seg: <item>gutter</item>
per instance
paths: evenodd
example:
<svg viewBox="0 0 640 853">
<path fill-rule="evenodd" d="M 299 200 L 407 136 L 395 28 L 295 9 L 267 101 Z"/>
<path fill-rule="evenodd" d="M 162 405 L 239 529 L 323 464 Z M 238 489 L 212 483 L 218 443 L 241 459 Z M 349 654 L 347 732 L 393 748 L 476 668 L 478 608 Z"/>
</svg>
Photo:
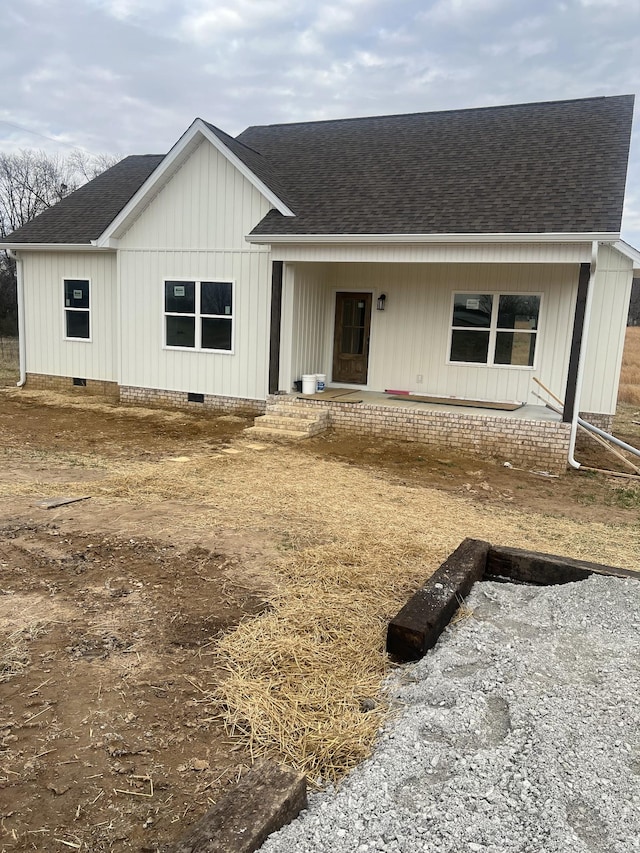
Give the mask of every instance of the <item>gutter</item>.
<svg viewBox="0 0 640 853">
<path fill-rule="evenodd" d="M 276 244 L 280 243 L 303 244 L 345 243 L 349 244 L 402 243 L 492 243 L 496 242 L 509 243 L 591 243 L 595 241 L 614 243 L 620 239 L 618 232 L 586 232 L 582 233 L 554 232 L 528 233 L 508 232 L 488 232 L 484 233 L 447 233 L 437 234 L 433 233 L 401 234 L 313 234 L 291 235 L 279 234 L 263 235 L 249 234 L 245 236 L 245 240 L 250 243 Z"/>
<path fill-rule="evenodd" d="M 586 352 L 592 305 L 599 245 L 598 240 L 593 240 L 592 247 L 590 273 L 587 289 L 587 293 L 580 348 L 576 381 L 574 406 L 571 424 L 568 458 L 568 463 L 573 469 L 578 469 L 582 466 L 574 457 L 577 432 L 579 421 L 580 404 L 586 357 Z"/>
<path fill-rule="evenodd" d="M 112 247 L 100 247 L 92 243 L 82 244 L 48 243 L 31 243 L 25 242 L 21 243 L 5 242 L 0 242 L 0 250 L 5 250 L 9 252 L 24 250 L 33 251 L 44 251 L 49 252 L 53 251 L 70 252 L 94 252 L 97 250 L 104 250 Z"/>
<path fill-rule="evenodd" d="M 26 350 L 25 327 L 24 292 L 23 269 L 23 261 L 12 250 L 8 250 L 8 255 L 16 264 L 17 292 L 18 324 L 19 352 L 19 368 L 20 372 L 17 387 L 22 388 L 26 382 Z"/>
</svg>

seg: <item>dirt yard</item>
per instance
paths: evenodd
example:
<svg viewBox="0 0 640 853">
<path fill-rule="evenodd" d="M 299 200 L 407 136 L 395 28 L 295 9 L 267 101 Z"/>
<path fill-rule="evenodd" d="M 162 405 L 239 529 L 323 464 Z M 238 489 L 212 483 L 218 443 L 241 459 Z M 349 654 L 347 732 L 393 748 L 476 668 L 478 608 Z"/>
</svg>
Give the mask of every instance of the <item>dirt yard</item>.
<svg viewBox="0 0 640 853">
<path fill-rule="evenodd" d="M 264 752 L 308 771 L 314 780 L 337 777 L 367 754 L 385 707 L 378 691 L 387 666 L 383 652 L 384 622 L 466 535 L 635 568 L 640 564 L 640 489 L 638 481 L 578 473 L 555 479 L 415 446 L 326 435 L 293 447 L 257 444 L 243 437 L 244 419 L 118 408 L 95 399 L 0 389 L 0 851 L 154 851 L 179 836 L 258 755 Z M 638 444 L 640 412 L 624 408 L 626 438 Z M 86 499 L 49 510 L 38 505 L 43 499 L 65 496 Z"/>
</svg>

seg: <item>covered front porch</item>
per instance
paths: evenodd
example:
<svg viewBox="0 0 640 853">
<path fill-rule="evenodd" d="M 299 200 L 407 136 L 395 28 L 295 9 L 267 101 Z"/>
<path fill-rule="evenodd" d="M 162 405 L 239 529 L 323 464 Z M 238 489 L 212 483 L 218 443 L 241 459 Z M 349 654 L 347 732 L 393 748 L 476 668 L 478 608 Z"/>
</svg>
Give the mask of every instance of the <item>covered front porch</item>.
<svg viewBox="0 0 640 853">
<path fill-rule="evenodd" d="M 490 456 L 520 467 L 557 471 L 566 469 L 574 409 L 608 419 L 615 410 L 621 345 L 610 346 L 621 337 L 618 333 L 588 335 L 582 345 L 586 296 L 591 274 L 591 243 L 519 242 L 504 237 L 492 243 L 435 242 L 391 244 L 368 242 L 282 245 L 272 246 L 278 277 L 272 308 L 272 344 L 267 415 L 275 405 L 286 419 L 297 408 L 308 420 L 314 409 L 322 413 L 323 424 L 361 434 L 423 442 L 452 450 Z M 592 286 L 593 317 L 601 317 L 612 300 L 624 301 L 627 291 L 620 284 L 621 255 L 608 247 L 602 247 Z M 356 395 L 323 401 L 291 396 L 297 382 L 308 374 L 324 374 L 329 385 Z M 545 408 L 538 381 L 564 401 L 562 417 Z M 514 411 L 446 403 L 451 399 L 513 405 Z M 578 394 L 578 361 L 584 349 L 584 381 Z M 408 395 L 439 399 L 438 403 L 420 402 Z"/>
<path fill-rule="evenodd" d="M 297 262 L 284 264 L 278 374 L 271 391 L 291 392 L 305 374 L 324 374 L 329 384 L 349 389 L 382 394 L 390 389 L 433 397 L 455 397 L 473 400 L 539 404 L 534 375 L 563 397 L 567 383 L 580 263 L 488 262 L 458 263 L 379 263 Z"/>
</svg>

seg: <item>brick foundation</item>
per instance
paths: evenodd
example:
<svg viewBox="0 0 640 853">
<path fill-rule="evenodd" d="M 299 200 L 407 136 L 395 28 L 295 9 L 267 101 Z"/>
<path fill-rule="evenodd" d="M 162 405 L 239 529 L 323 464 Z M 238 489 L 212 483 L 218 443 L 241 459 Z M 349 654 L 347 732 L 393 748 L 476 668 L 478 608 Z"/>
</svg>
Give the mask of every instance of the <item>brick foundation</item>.
<svg viewBox="0 0 640 853">
<path fill-rule="evenodd" d="M 81 377 L 76 378 L 86 383 L 86 385 L 74 384 L 74 377 L 69 377 L 32 373 L 28 373 L 25 386 L 29 390 L 43 390 L 84 395 L 105 397 L 114 401 L 119 400 L 119 387 L 117 383 L 108 381 L 88 379 Z"/>
<path fill-rule="evenodd" d="M 363 435 L 419 442 L 461 453 L 470 453 L 480 456 L 491 457 L 500 462 L 508 461 L 515 466 L 560 473 L 566 469 L 570 429 L 570 425 L 559 422 L 512 418 L 494 415 L 443 412 L 366 404 L 352 404 L 335 402 L 303 401 L 296 397 L 289 399 L 292 405 L 319 406 L 327 407 L 333 429 Z M 282 404 L 283 397 L 272 398 Z"/>
<path fill-rule="evenodd" d="M 192 411 L 209 411 L 235 413 L 254 417 L 264 413 L 266 406 L 265 401 L 205 394 L 202 403 L 188 401 L 188 392 L 182 392 L 143 388 L 132 386 L 119 386 L 114 382 L 86 379 L 86 385 L 75 385 L 72 377 L 28 373 L 26 387 L 30 390 L 44 390 L 94 396 L 102 396 L 125 405 L 135 405 L 152 408 L 174 408 Z"/>
<path fill-rule="evenodd" d="M 492 414 L 471 414 L 412 409 L 363 403 L 359 404 L 307 400 L 279 395 L 269 398 L 269 402 L 327 408 L 329 415 L 329 423 L 334 429 L 360 435 L 419 442 L 452 451 L 494 458 L 498 461 L 508 461 L 516 467 L 534 468 L 559 473 L 566 470 L 570 425 L 560 422 L 513 418 Z M 86 379 L 86 386 L 75 386 L 72 378 L 39 374 L 27 374 L 27 388 L 104 396 L 127 405 L 200 411 L 226 412 L 255 417 L 265 413 L 266 401 L 204 394 L 203 402 L 189 402 L 187 392 L 124 386 L 111 382 Z M 613 417 L 600 414 L 584 414 L 584 419 L 610 432 Z"/>
<path fill-rule="evenodd" d="M 609 433 L 612 433 L 614 420 L 614 415 L 599 413 L 580 412 L 580 417 L 585 421 Z"/>
<path fill-rule="evenodd" d="M 580 417 L 585 421 L 599 428 L 608 433 L 612 433 L 614 416 L 600 413 L 592 413 L 580 412 Z M 579 452 L 583 450 L 593 449 L 596 439 L 579 427 L 576 437 L 576 450 L 579 459 Z"/>
<path fill-rule="evenodd" d="M 254 417 L 264 413 L 266 408 L 266 401 L 205 394 L 203 402 L 189 402 L 187 392 L 143 388 L 134 386 L 120 386 L 120 402 L 126 405 L 132 405 L 155 408 L 175 408 L 192 411 L 209 411 L 234 413 Z"/>
</svg>

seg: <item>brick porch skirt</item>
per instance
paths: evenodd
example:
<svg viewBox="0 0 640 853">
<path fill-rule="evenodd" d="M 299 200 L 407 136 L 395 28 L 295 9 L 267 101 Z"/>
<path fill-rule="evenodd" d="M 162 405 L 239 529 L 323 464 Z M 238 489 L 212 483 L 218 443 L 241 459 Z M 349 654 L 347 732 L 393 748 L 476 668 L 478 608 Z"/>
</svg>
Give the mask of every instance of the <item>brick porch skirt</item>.
<svg viewBox="0 0 640 853">
<path fill-rule="evenodd" d="M 334 430 L 345 431 L 364 436 L 419 442 L 459 453 L 468 453 L 510 463 L 515 466 L 560 473 L 566 469 L 571 425 L 560 422 L 507 417 L 497 414 L 445 412 L 431 409 L 384 406 L 374 404 L 329 402 L 278 396 L 270 399 L 282 404 L 326 407 L 329 411 L 330 425 Z"/>
</svg>

